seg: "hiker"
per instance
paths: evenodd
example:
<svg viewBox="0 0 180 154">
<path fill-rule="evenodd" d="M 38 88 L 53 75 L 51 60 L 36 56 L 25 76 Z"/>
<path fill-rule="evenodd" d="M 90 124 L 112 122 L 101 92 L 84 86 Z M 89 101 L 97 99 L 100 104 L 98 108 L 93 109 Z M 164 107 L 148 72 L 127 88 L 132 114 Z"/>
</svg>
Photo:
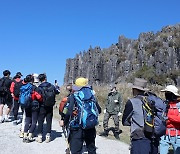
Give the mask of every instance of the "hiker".
<svg viewBox="0 0 180 154">
<path fill-rule="evenodd" d="M 153 139 L 150 135 L 145 133 L 143 129 L 144 127 L 144 118 L 142 106 L 142 101 L 141 99 L 146 91 L 148 91 L 150 90 L 146 88 L 147 84 L 147 81 L 141 78 L 135 78 L 133 86 L 132 85 L 133 98 L 129 99 L 126 103 L 122 118 L 122 124 L 125 126 L 130 126 L 131 133 L 130 138 L 131 136 L 131 154 L 149 154 L 149 153 L 153 154 L 157 154 L 158 152 L 158 148 L 159 142 L 155 139 Z"/>
<path fill-rule="evenodd" d="M 66 89 L 68 92 L 68 93 L 67 97 L 64 97 L 61 101 L 59 105 L 59 113 L 61 116 L 61 120 L 59 122 L 60 126 L 62 126 L 63 134 L 64 134 L 67 145 L 66 154 L 69 154 L 70 152 L 68 138 L 69 127 L 68 129 L 69 123 L 65 126 L 63 125 L 65 116 L 66 113 L 67 115 L 67 106 L 69 103 L 69 99 L 73 93 L 74 91 L 72 89 L 72 84 L 68 84 L 66 87 Z"/>
<path fill-rule="evenodd" d="M 66 89 L 68 92 L 68 93 L 67 97 L 64 97 L 60 103 L 59 108 L 59 114 L 61 115 L 61 119 L 63 122 L 66 112 L 65 110 L 67 109 L 65 107 L 68 102 L 69 102 L 69 98 L 72 94 L 73 95 L 74 90 L 73 92 L 72 88 L 72 84 L 68 84 L 66 87 Z M 61 121 L 60 122 L 61 124 Z"/>
<path fill-rule="evenodd" d="M 33 85 L 33 81 L 34 79 L 32 75 L 27 75 L 25 79 L 24 80 L 25 84 L 21 87 L 20 92 L 21 93 L 20 98 L 20 100 L 21 106 L 22 104 L 25 109 L 25 122 L 24 131 L 23 142 L 28 143 L 34 141 L 33 136 L 35 134 L 33 134 L 36 127 L 37 119 L 38 121 L 39 106 L 39 102 L 42 102 L 42 98 L 41 94 L 39 94 L 37 87 Z M 27 91 L 30 95 L 31 96 L 26 95 Z"/>
<path fill-rule="evenodd" d="M 11 110 L 12 104 L 12 98 L 10 90 L 10 88 L 12 80 L 11 81 L 10 76 L 11 72 L 9 70 L 5 70 L 4 72 L 3 70 L 3 75 L 4 75 L 0 80 L 0 123 L 6 122 L 10 122 L 11 120 L 9 119 L 9 115 Z M 4 105 L 7 105 L 7 109 L 3 118 L 3 111 Z"/>
<path fill-rule="evenodd" d="M 51 83 L 47 82 L 47 78 L 45 74 L 40 74 L 38 77 L 41 83 L 38 88 L 40 89 L 40 92 L 43 97 L 43 101 L 40 105 L 40 109 L 38 119 L 38 133 L 37 142 L 42 143 L 43 141 L 43 124 L 46 117 L 46 138 L 45 142 L 47 143 L 51 141 L 51 129 L 52 125 L 53 111 L 53 107 L 55 103 L 55 95 L 58 94 L 59 94 L 59 92 Z"/>
<path fill-rule="evenodd" d="M 67 114 L 65 114 L 64 121 L 61 121 L 60 125 L 69 128 L 69 134 L 68 141 L 70 145 L 70 150 L 72 154 L 74 154 L 81 153 L 83 146 L 83 144 L 85 141 L 88 154 L 96 154 L 96 148 L 95 144 L 96 132 L 95 125 L 98 123 L 93 124 L 86 120 L 87 124 L 86 126 L 89 126 L 89 128 L 86 128 L 83 122 L 82 118 L 85 118 L 85 116 L 82 117 L 82 108 L 80 108 L 80 104 L 84 106 L 90 104 L 94 106 L 99 113 L 101 113 L 101 108 L 95 99 L 94 96 L 91 86 L 88 85 L 88 79 L 81 77 L 76 79 L 75 83 L 72 88 L 74 90 L 74 94 L 69 96 L 68 99 L 69 105 L 67 109 Z M 90 122 L 96 122 L 95 118 Z M 98 116 L 98 113 L 95 115 L 96 116 Z"/>
<path fill-rule="evenodd" d="M 20 132 L 19 137 L 22 138 L 24 137 L 24 130 L 25 122 L 25 118 L 26 116 L 24 111 L 23 113 L 22 120 Z M 38 78 L 38 74 L 37 73 L 33 73 L 32 75 L 34 79 L 33 80 L 33 86 L 34 84 L 37 88 L 38 87 L 40 83 Z M 23 107 L 20 108 L 23 110 Z M 23 79 L 23 83 L 24 85 L 24 81 Z M 25 78 L 25 80 L 26 80 L 26 79 Z"/>
<path fill-rule="evenodd" d="M 21 121 L 18 121 L 18 117 L 19 103 L 19 99 L 20 89 L 23 84 L 22 79 L 21 81 L 21 77 L 24 76 L 20 73 L 22 72 L 17 72 L 13 79 L 14 79 L 11 84 L 10 90 L 11 92 L 11 94 L 13 98 L 13 112 L 14 118 L 13 125 L 19 125 L 17 124 Z M 23 108 L 21 108 L 22 112 L 23 114 Z"/>
<path fill-rule="evenodd" d="M 115 85 L 111 85 L 109 94 L 108 95 L 106 103 L 105 102 L 104 118 L 103 122 L 104 132 L 100 133 L 100 136 L 104 136 L 107 137 L 110 130 L 111 129 L 112 129 L 112 130 L 114 134 L 115 138 L 119 140 L 120 139 L 119 134 L 123 131 L 119 129 L 119 116 L 122 115 L 122 110 L 121 112 L 122 104 L 122 100 L 121 95 L 117 90 Z M 114 122 L 115 126 L 115 127 L 113 130 L 112 128 L 108 128 L 108 122 L 110 117 L 113 117 Z"/>
<path fill-rule="evenodd" d="M 180 152 L 180 101 L 178 101 L 178 97 L 180 97 L 180 93 L 179 95 L 178 90 L 174 85 L 167 85 L 165 89 L 161 90 L 161 92 L 165 92 L 165 98 L 168 105 L 168 109 L 167 107 L 168 112 L 167 116 L 167 120 L 166 125 L 167 123 L 166 129 L 166 133 L 165 135 L 161 137 L 160 144 L 160 154 L 168 154 L 168 150 L 170 146 L 171 145 L 172 145 L 174 152 L 174 154 L 179 154 Z"/>
</svg>

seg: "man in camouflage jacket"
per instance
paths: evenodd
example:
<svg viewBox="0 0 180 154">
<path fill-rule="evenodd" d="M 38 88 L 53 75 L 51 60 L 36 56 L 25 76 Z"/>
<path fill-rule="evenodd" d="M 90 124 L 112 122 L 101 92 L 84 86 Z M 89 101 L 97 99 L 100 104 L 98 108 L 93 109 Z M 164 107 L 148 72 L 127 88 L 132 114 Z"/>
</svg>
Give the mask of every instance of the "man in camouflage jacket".
<svg viewBox="0 0 180 154">
<path fill-rule="evenodd" d="M 105 106 L 106 107 L 104 111 L 105 114 L 104 115 L 103 128 L 104 126 L 104 132 L 99 135 L 104 136 L 108 136 L 109 129 L 108 128 L 108 122 L 110 117 L 112 116 L 112 117 L 114 121 L 115 127 L 113 131 L 114 135 L 116 139 L 120 139 L 119 136 L 119 135 L 121 131 L 119 128 L 119 117 L 121 114 L 121 109 L 122 103 L 121 94 L 117 91 L 116 86 L 112 86 L 111 89 L 110 93 L 108 95 L 107 100 Z"/>
</svg>

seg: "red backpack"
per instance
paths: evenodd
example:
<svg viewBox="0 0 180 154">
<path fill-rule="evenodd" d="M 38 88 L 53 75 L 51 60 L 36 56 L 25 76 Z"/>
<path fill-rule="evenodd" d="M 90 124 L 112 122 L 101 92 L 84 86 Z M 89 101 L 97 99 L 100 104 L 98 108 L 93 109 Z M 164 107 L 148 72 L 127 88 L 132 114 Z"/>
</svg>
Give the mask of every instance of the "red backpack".
<svg viewBox="0 0 180 154">
<path fill-rule="evenodd" d="M 64 107 L 65 107 L 67 103 L 68 97 L 64 97 L 60 102 L 59 107 L 59 114 L 62 115 L 63 113 Z"/>
</svg>

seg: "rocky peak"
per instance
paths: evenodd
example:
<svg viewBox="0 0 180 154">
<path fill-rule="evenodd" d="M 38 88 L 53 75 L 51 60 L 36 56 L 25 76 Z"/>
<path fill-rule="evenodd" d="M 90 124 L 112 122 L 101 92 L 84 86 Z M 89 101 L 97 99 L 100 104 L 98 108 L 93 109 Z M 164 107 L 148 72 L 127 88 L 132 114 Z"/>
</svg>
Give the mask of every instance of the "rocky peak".
<svg viewBox="0 0 180 154">
<path fill-rule="evenodd" d="M 136 40 L 129 39 L 124 36 L 120 36 L 117 43 L 112 45 L 108 48 L 102 49 L 98 46 L 94 48 L 90 47 L 88 51 L 79 53 L 72 59 L 67 59 L 66 64 L 66 69 L 64 79 L 64 84 L 74 81 L 77 77 L 81 76 L 89 78 L 90 84 L 105 84 L 115 82 L 127 82 L 131 81 L 135 77 L 142 77 L 148 80 L 153 84 L 166 84 L 173 83 L 180 86 L 180 24 L 175 25 L 163 27 L 162 30 L 156 33 L 151 32 L 145 33 L 140 34 L 138 39 Z"/>
</svg>

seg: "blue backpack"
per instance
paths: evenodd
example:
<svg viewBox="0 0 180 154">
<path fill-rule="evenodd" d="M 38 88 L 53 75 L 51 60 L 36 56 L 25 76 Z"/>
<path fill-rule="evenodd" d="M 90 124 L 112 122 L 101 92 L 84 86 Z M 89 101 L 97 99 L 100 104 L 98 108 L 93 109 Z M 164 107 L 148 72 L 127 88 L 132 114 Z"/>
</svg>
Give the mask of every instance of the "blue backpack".
<svg viewBox="0 0 180 154">
<path fill-rule="evenodd" d="M 146 93 L 146 94 L 143 98 L 142 103 L 143 101 L 142 105 L 144 116 L 144 131 L 152 134 L 156 136 L 157 137 L 161 137 L 159 136 L 165 135 L 166 131 L 166 122 L 167 116 L 166 118 L 167 108 L 167 104 L 160 98 L 155 95 L 156 94 L 150 93 Z"/>
<path fill-rule="evenodd" d="M 33 85 L 29 83 L 28 83 L 25 85 L 21 86 L 20 90 L 20 94 L 19 101 L 20 105 L 24 108 L 29 108 L 31 106 L 32 98 L 31 97 Z"/>
<path fill-rule="evenodd" d="M 98 124 L 98 110 L 96 105 L 96 101 L 92 90 L 90 87 L 83 87 L 82 89 L 74 93 L 74 97 L 76 101 L 77 105 L 77 115 L 75 119 L 71 122 L 71 127 L 80 127 L 84 129 L 88 129 L 93 128 Z"/>
</svg>

